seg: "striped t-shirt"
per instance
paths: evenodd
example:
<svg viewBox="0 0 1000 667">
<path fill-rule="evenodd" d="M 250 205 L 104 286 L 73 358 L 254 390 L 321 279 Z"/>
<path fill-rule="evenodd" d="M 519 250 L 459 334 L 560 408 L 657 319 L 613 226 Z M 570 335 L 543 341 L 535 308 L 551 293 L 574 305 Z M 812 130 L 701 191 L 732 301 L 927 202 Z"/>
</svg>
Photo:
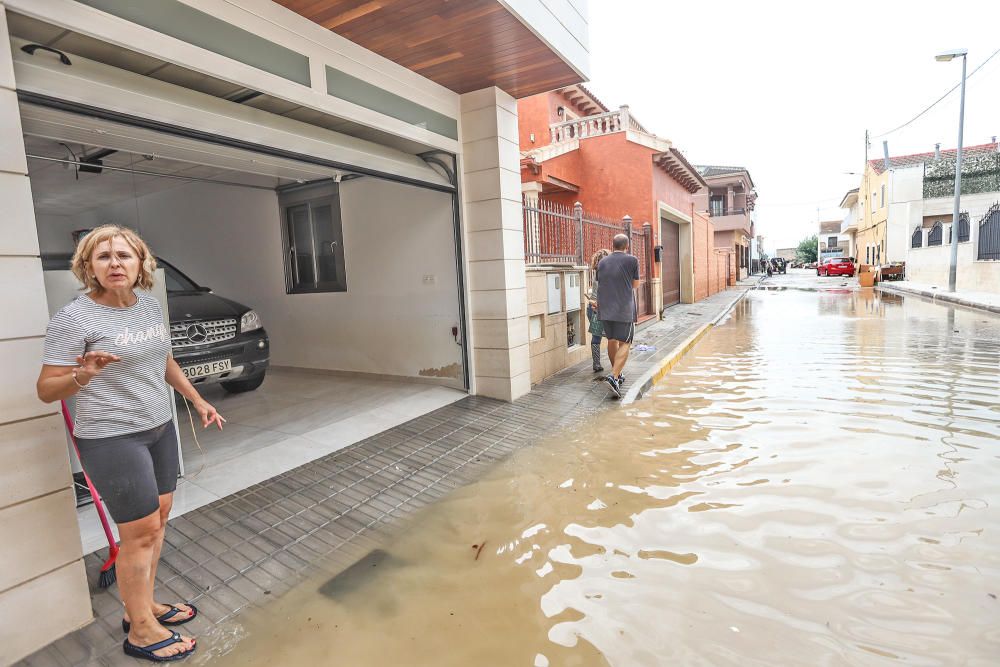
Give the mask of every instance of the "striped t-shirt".
<svg viewBox="0 0 1000 667">
<path fill-rule="evenodd" d="M 138 292 L 135 305 L 119 308 L 98 304 L 86 295 L 80 296 L 58 311 L 49 322 L 44 347 L 43 364 L 58 366 L 75 366 L 77 356 L 90 351 L 100 351 L 118 355 L 120 361 L 110 363 L 76 394 L 75 433 L 80 438 L 103 438 L 139 432 L 158 427 L 172 418 L 170 391 L 165 379 L 166 363 L 171 350 L 169 333 L 164 324 L 161 306 L 155 297 Z"/>
</svg>

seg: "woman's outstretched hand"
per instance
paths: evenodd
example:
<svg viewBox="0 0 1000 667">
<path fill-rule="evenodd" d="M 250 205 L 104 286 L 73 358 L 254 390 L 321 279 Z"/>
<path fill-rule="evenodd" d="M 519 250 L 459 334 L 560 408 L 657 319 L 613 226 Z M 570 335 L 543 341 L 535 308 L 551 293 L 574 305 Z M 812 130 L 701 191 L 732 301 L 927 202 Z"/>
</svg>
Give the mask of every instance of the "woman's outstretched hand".
<svg viewBox="0 0 1000 667">
<path fill-rule="evenodd" d="M 217 411 L 212 405 L 202 399 L 196 402 L 194 406 L 201 418 L 204 429 L 212 424 L 216 424 L 219 430 L 223 430 L 223 425 L 226 421 Z"/>
</svg>

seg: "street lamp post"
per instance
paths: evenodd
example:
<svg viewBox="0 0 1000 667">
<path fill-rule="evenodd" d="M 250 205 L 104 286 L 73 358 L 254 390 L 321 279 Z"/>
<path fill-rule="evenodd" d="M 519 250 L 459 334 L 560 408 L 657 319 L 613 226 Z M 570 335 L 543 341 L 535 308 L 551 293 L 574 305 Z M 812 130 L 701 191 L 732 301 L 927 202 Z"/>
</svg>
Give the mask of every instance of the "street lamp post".
<svg viewBox="0 0 1000 667">
<path fill-rule="evenodd" d="M 961 185 L 961 174 L 963 147 L 964 113 L 965 99 L 967 52 L 967 49 L 956 49 L 936 55 L 936 61 L 947 62 L 957 57 L 962 57 L 962 71 L 958 139 L 955 172 L 953 218 L 951 232 L 951 241 L 948 292 L 955 292 L 957 279 L 957 258 L 959 229 Z"/>
</svg>

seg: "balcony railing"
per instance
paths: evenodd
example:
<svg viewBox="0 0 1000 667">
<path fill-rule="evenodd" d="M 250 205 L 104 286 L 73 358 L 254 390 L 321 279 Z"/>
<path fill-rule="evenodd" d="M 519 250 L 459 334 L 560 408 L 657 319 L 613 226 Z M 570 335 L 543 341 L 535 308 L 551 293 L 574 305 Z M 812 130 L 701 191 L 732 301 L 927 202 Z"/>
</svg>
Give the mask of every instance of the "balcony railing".
<svg viewBox="0 0 1000 667">
<path fill-rule="evenodd" d="M 556 143 L 626 131 L 626 130 L 647 133 L 644 127 L 630 115 L 628 106 L 624 105 L 617 110 L 562 122 L 550 125 L 552 143 Z"/>
<path fill-rule="evenodd" d="M 738 208 L 736 209 L 711 209 L 709 212 L 710 217 L 720 217 L 734 215 L 745 215 L 749 212 L 744 208 Z"/>
</svg>

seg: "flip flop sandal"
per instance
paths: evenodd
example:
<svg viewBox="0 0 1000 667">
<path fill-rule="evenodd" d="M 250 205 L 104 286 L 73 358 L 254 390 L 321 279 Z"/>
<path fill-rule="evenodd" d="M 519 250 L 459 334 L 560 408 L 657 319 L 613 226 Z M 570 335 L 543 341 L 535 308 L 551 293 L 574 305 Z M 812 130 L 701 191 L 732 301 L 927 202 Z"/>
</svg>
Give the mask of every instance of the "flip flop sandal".
<svg viewBox="0 0 1000 667">
<path fill-rule="evenodd" d="M 170 638 L 142 647 L 137 646 L 133 644 L 126 638 L 123 643 L 123 650 L 126 655 L 155 662 L 166 662 L 182 660 L 187 658 L 196 650 L 196 646 L 193 646 L 189 649 L 180 653 L 168 656 L 159 656 L 153 652 L 162 649 L 177 643 L 184 642 L 179 633 L 173 632 Z"/>
<path fill-rule="evenodd" d="M 185 603 L 191 610 L 191 616 L 187 617 L 172 622 L 169 620 L 178 614 L 183 614 L 184 611 L 172 605 L 169 610 L 155 619 L 163 626 L 179 626 L 195 619 L 198 614 L 198 610 L 193 604 Z M 130 622 L 122 619 L 122 629 L 127 634 L 130 630 Z"/>
</svg>

